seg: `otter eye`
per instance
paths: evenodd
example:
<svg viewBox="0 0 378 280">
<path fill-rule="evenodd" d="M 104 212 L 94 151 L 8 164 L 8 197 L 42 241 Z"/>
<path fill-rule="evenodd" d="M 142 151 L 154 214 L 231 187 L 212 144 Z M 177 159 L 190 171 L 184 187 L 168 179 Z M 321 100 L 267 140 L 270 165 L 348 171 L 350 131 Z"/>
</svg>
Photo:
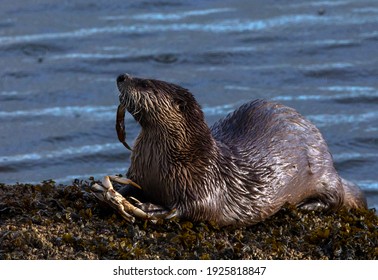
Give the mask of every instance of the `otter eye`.
<svg viewBox="0 0 378 280">
<path fill-rule="evenodd" d="M 140 89 L 142 90 L 146 90 L 150 88 L 148 81 L 141 81 L 139 84 Z"/>
</svg>

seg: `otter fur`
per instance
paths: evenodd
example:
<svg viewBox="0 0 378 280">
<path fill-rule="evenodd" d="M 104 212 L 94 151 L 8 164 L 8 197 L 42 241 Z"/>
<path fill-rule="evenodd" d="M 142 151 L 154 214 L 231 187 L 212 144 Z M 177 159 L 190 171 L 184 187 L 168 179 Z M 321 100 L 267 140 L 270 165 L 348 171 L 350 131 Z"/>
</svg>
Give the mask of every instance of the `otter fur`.
<svg viewBox="0 0 378 280">
<path fill-rule="evenodd" d="M 333 164 L 333 160 L 326 143 L 318 129 L 309 121 L 293 109 L 277 103 L 264 100 L 256 100 L 247 103 L 217 122 L 209 128 L 205 121 L 203 112 L 192 94 L 186 89 L 174 84 L 152 79 L 144 79 L 122 74 L 117 79 L 120 102 L 142 127 L 134 145 L 127 177 L 141 186 L 143 198 L 154 205 L 156 209 L 176 210 L 179 217 L 196 221 L 213 221 L 220 225 L 248 225 L 257 223 L 276 213 L 287 203 L 306 209 L 336 211 L 342 207 L 357 207 L 366 208 L 366 200 L 360 189 L 355 185 L 339 176 Z"/>
</svg>

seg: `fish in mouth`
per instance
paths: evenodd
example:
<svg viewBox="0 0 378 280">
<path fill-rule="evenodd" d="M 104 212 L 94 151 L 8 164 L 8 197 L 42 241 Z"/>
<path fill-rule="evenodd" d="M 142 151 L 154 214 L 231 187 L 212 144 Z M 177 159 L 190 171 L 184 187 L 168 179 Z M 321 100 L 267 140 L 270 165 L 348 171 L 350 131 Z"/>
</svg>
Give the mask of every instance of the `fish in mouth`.
<svg viewBox="0 0 378 280">
<path fill-rule="evenodd" d="M 127 144 L 126 140 L 125 121 L 125 115 L 126 107 L 122 104 L 120 104 L 117 109 L 116 120 L 116 127 L 117 135 L 119 140 L 127 149 L 131 151 L 132 150 L 130 146 Z"/>
</svg>

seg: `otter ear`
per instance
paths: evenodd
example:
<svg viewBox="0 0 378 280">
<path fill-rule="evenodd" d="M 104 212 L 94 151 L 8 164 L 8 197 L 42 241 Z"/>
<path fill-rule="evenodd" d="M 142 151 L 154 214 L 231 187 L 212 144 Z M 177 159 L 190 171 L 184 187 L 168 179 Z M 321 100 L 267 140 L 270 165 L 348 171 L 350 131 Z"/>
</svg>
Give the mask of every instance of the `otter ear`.
<svg viewBox="0 0 378 280">
<path fill-rule="evenodd" d="M 187 110 L 187 102 L 183 100 L 178 104 L 179 106 L 179 108 L 181 112 L 186 112 Z"/>
<path fill-rule="evenodd" d="M 187 108 L 187 102 L 183 97 L 179 96 L 178 95 L 175 99 L 175 104 L 181 112 L 186 112 Z"/>
</svg>

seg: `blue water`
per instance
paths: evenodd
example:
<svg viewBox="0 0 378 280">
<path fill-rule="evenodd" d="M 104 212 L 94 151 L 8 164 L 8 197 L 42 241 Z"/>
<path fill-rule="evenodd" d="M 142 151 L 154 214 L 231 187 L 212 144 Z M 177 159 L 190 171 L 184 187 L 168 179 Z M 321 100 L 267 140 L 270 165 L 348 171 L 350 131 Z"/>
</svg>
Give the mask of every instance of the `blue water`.
<svg viewBox="0 0 378 280">
<path fill-rule="evenodd" d="M 70 183 L 74 178 L 85 179 L 91 176 L 100 179 L 103 175 L 125 173 L 129 165 L 130 154 L 117 139 L 115 128 L 115 114 L 118 102 L 115 80 L 118 74 L 126 72 L 138 76 L 155 78 L 179 84 L 191 90 L 203 108 L 207 120 L 210 125 L 248 100 L 262 98 L 278 101 L 295 108 L 318 126 L 330 147 L 337 169 L 342 176 L 360 185 L 367 194 L 370 206 L 378 209 L 378 0 L 349 1 L 345 0 L 321 1 L 233 1 L 151 1 L 49 1 L 45 0 L 27 1 L 1 0 L 0 8 L 0 183 L 26 182 L 33 183 L 52 178 L 60 183 Z M 125 118 L 128 142 L 132 143 L 139 131 L 138 126 L 129 115 Z"/>
</svg>

